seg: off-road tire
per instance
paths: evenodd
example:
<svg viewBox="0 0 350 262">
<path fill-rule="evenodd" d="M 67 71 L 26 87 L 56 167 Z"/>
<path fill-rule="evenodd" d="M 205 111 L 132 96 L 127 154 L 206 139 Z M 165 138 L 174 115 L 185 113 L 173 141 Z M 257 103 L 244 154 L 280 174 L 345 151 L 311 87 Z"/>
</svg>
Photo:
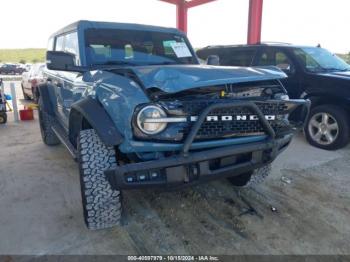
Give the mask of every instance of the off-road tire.
<svg viewBox="0 0 350 262">
<path fill-rule="evenodd" d="M 40 95 L 39 100 L 39 106 L 38 111 L 40 128 L 42 139 L 45 144 L 49 146 L 52 146 L 60 144 L 60 140 L 58 139 L 56 135 L 51 128 L 54 122 L 53 118 L 50 114 L 46 112 L 44 106 L 43 108 L 43 103 L 42 99 L 43 99 Z"/>
<path fill-rule="evenodd" d="M 82 200 L 85 222 L 88 228 L 93 230 L 109 228 L 120 224 L 122 208 L 121 203 L 121 192 L 117 190 L 112 189 L 104 174 L 104 171 L 116 168 L 117 164 L 116 159 L 116 153 L 114 147 L 108 147 L 101 141 L 96 133 L 92 128 L 80 131 L 78 140 L 78 154 Z"/>
<path fill-rule="evenodd" d="M 22 91 L 24 99 L 27 100 L 31 100 L 30 96 L 29 96 L 24 92 L 24 88 L 22 83 L 21 85 Z"/>
<path fill-rule="evenodd" d="M 7 121 L 7 114 L 4 112 L 0 112 L 0 124 L 5 124 Z"/>
<path fill-rule="evenodd" d="M 305 126 L 304 130 L 305 136 L 309 144 L 322 149 L 329 150 L 334 150 L 339 149 L 345 146 L 349 143 L 350 139 L 350 126 L 348 115 L 346 111 L 342 108 L 334 105 L 321 105 L 313 108 L 310 113 L 309 118 Z M 339 128 L 339 133 L 335 140 L 331 144 L 325 145 L 318 143 L 312 139 L 308 128 L 309 124 L 309 120 L 317 113 L 326 113 L 330 115 L 335 118 L 338 124 Z"/>
<path fill-rule="evenodd" d="M 232 185 L 239 187 L 248 187 L 262 183 L 267 177 L 270 174 L 271 170 L 271 165 L 269 164 L 267 165 L 250 172 L 244 173 L 240 175 L 231 177 L 228 178 L 228 179 Z"/>
</svg>

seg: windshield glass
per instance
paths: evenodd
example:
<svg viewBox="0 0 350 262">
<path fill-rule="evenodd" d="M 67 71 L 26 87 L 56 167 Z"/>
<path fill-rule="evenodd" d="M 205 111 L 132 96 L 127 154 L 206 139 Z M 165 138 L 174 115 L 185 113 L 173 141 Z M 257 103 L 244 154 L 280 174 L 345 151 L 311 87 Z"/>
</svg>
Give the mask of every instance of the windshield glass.
<svg viewBox="0 0 350 262">
<path fill-rule="evenodd" d="M 197 64 L 197 61 L 187 40 L 184 36 L 168 33 L 148 31 L 127 30 L 113 29 L 86 29 L 85 38 L 87 57 L 87 61 L 90 66 L 97 65 L 141 65 L 164 64 Z"/>
<path fill-rule="evenodd" d="M 299 59 L 306 70 L 311 72 L 334 71 L 345 71 L 350 70 L 350 65 L 334 54 L 331 53 L 327 50 L 322 48 L 312 47 L 302 48 L 294 49 L 294 52 Z"/>
</svg>

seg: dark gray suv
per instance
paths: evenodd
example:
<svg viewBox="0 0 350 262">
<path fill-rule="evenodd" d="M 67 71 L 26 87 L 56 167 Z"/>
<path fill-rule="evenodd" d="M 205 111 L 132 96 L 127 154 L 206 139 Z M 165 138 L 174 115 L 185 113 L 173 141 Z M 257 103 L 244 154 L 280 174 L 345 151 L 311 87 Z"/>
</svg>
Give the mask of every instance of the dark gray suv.
<svg viewBox="0 0 350 262">
<path fill-rule="evenodd" d="M 258 45 L 218 46 L 210 46 L 197 51 L 197 55 L 202 59 L 206 59 L 214 56 L 218 56 L 220 65 L 227 66 L 240 66 L 253 67 L 276 66 L 287 74 L 288 78 L 281 79 L 281 82 L 287 90 L 290 97 L 294 99 L 305 98 L 312 100 L 312 106 L 310 115 L 304 130 L 307 139 L 310 144 L 323 149 L 331 150 L 338 149 L 345 146 L 349 143 L 350 137 L 350 65 L 335 55 L 320 47 L 298 46 L 287 44 L 260 44 Z"/>
</svg>

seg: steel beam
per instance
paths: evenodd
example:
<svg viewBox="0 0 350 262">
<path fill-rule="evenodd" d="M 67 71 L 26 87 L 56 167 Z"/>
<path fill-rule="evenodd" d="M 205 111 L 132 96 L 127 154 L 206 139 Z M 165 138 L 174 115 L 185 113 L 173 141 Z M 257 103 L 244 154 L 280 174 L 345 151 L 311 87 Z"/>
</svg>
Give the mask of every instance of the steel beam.
<svg viewBox="0 0 350 262">
<path fill-rule="evenodd" d="M 250 44 L 256 44 L 261 42 L 261 30 L 262 24 L 263 4 L 263 0 L 250 0 L 249 4 L 248 25 L 247 43 Z"/>
<path fill-rule="evenodd" d="M 205 4 L 210 2 L 217 1 L 215 0 L 159 0 L 161 1 L 176 5 L 176 10 L 177 18 L 176 16 L 177 28 L 180 30 L 186 33 L 187 33 L 187 15 L 188 9 L 196 6 Z"/>
</svg>

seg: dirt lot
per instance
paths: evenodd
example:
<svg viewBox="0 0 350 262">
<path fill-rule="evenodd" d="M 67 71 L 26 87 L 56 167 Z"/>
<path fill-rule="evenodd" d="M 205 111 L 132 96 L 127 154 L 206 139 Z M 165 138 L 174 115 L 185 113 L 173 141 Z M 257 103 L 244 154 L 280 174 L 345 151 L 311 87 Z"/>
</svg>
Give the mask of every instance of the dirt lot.
<svg viewBox="0 0 350 262">
<path fill-rule="evenodd" d="M 63 146 L 47 147 L 42 143 L 37 121 L 14 123 L 10 115 L 8 124 L 0 127 L 0 231 L 0 254 L 145 254 L 279 254 L 350 254 L 350 173 L 350 147 L 336 152 L 322 151 L 307 145 L 302 136 L 295 138 L 291 146 L 275 162 L 272 174 L 264 184 L 253 188 L 239 190 L 234 188 L 224 180 L 177 192 L 129 191 L 124 196 L 125 215 L 122 227 L 101 231 L 90 231 L 85 228 L 83 221 L 77 166 Z M 290 179 L 291 183 L 283 182 Z"/>
</svg>

